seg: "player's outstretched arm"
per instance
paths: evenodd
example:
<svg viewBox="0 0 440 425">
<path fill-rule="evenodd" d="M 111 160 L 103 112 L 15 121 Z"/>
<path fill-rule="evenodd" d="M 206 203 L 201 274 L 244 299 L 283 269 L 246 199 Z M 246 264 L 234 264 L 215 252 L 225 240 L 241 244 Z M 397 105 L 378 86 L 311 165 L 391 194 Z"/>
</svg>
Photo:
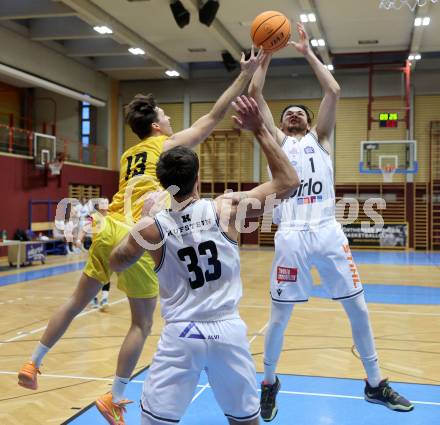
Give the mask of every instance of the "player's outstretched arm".
<svg viewBox="0 0 440 425">
<path fill-rule="evenodd" d="M 297 23 L 297 29 L 299 36 L 298 42 L 291 41 L 289 44 L 293 45 L 303 55 L 310 65 L 319 81 L 324 92 L 324 96 L 319 109 L 316 126 L 312 131 L 315 131 L 319 141 L 324 148 L 329 152 L 330 150 L 330 145 L 328 140 L 334 128 L 336 120 L 336 107 L 340 94 L 340 86 L 326 67 L 316 56 L 310 47 L 308 36 L 302 24 Z"/>
<path fill-rule="evenodd" d="M 266 53 L 261 63 L 258 67 L 253 76 L 248 89 L 248 95 L 255 99 L 261 112 L 265 125 L 274 137 L 277 142 L 281 144 L 285 136 L 282 132 L 276 125 L 269 107 L 263 95 L 263 89 L 265 82 L 268 68 L 272 57 L 272 53 Z"/>
<path fill-rule="evenodd" d="M 270 198 L 273 203 L 273 195 L 278 199 L 283 199 L 288 198 L 299 185 L 300 181 L 294 169 L 282 149 L 275 141 L 273 136 L 268 130 L 263 122 L 260 110 L 255 100 L 242 95 L 232 104 L 237 113 L 233 118 L 236 123 L 243 129 L 249 130 L 253 132 L 267 159 L 268 165 L 272 174 L 272 180 L 262 184 L 247 192 L 241 192 L 225 194 L 215 199 L 217 211 L 222 212 L 225 205 L 229 204 L 230 212 L 228 219 L 230 223 L 222 223 L 230 228 L 236 220 L 239 204 L 249 206 L 243 210 L 244 216 L 239 219 L 261 216 L 265 210 L 266 203 Z"/>
<path fill-rule="evenodd" d="M 164 151 L 179 145 L 187 146 L 191 148 L 202 142 L 209 136 L 216 126 L 224 117 L 233 99 L 244 91 L 251 78 L 264 56 L 262 49 L 256 55 L 252 46 L 250 58 L 247 61 L 243 52 L 240 63 L 241 71 L 239 75 L 232 84 L 220 97 L 216 102 L 210 112 L 200 118 L 189 128 L 176 133 L 167 140 L 164 145 Z"/>
</svg>

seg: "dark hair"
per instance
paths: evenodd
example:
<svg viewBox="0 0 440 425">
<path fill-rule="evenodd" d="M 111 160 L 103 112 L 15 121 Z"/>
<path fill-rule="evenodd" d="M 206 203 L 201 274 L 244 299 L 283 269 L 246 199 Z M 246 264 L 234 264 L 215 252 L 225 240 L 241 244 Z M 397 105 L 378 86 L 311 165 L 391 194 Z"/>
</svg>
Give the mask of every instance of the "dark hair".
<svg viewBox="0 0 440 425">
<path fill-rule="evenodd" d="M 141 139 L 143 139 L 151 135 L 152 131 L 151 124 L 158 121 L 158 118 L 156 106 L 156 102 L 152 94 L 145 95 L 141 94 L 137 94 L 129 104 L 125 106 L 126 121 L 134 133 Z"/>
<path fill-rule="evenodd" d="M 167 189 L 169 187 L 174 185 L 179 187 L 179 191 L 174 195 L 179 197 L 187 195 L 192 192 L 199 170 L 199 160 L 197 154 L 189 148 L 181 146 L 178 146 L 162 153 L 159 158 L 156 168 L 156 175 L 160 182 L 163 188 Z"/>
<path fill-rule="evenodd" d="M 280 122 L 282 122 L 285 112 L 289 109 L 293 107 L 297 107 L 301 109 L 305 112 L 307 117 L 307 121 L 309 125 L 311 124 L 313 119 L 314 119 L 314 114 L 312 110 L 306 106 L 305 105 L 297 104 L 292 104 L 287 106 L 283 109 L 283 110 L 280 117 Z"/>
</svg>

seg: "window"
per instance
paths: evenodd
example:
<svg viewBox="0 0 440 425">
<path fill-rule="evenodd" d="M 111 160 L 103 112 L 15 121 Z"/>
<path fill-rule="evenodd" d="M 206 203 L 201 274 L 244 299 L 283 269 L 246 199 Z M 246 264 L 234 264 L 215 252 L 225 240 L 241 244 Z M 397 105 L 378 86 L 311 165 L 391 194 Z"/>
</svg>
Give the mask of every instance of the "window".
<svg viewBox="0 0 440 425">
<path fill-rule="evenodd" d="M 80 102 L 80 131 L 81 141 L 84 146 L 89 146 L 89 144 L 95 143 L 96 137 L 96 112 L 94 107 L 87 102 Z"/>
</svg>

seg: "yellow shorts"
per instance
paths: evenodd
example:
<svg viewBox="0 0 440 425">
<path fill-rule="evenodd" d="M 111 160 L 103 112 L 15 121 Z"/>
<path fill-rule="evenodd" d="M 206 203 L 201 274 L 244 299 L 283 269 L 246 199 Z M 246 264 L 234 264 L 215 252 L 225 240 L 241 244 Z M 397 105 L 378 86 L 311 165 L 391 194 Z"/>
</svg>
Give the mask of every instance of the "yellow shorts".
<svg viewBox="0 0 440 425">
<path fill-rule="evenodd" d="M 88 276 L 99 281 L 103 284 L 109 282 L 112 272 L 109 267 L 109 257 L 112 250 L 125 236 L 129 232 L 130 228 L 126 224 L 116 220 L 110 216 L 106 216 L 104 221 L 102 230 L 94 235 L 92 244 L 90 248 L 88 260 L 84 269 L 84 273 Z M 149 254 L 145 253 L 137 262 L 124 271 L 118 274 L 118 280 L 117 285 L 119 289 L 126 293 L 127 296 L 133 298 L 152 298 L 158 295 L 158 279 L 154 271 L 154 262 Z"/>
</svg>

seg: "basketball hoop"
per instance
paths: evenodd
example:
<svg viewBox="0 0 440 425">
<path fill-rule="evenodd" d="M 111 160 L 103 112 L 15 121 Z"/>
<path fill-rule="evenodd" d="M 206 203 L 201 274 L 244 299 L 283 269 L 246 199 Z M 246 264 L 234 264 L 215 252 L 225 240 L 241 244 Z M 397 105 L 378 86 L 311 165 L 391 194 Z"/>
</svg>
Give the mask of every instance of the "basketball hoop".
<svg viewBox="0 0 440 425">
<path fill-rule="evenodd" d="M 383 175 L 383 179 L 384 183 L 392 183 L 393 181 L 393 177 L 396 171 L 396 167 L 392 165 L 385 165 L 381 170 Z"/>
<path fill-rule="evenodd" d="M 413 13 L 417 6 L 418 7 L 422 7 L 426 5 L 430 2 L 435 3 L 436 3 L 440 0 L 380 0 L 379 8 L 383 8 L 387 10 L 394 9 L 400 10 L 398 9 L 401 9 L 405 4 Z"/>
<path fill-rule="evenodd" d="M 63 165 L 63 161 L 57 161 L 57 160 L 54 162 L 52 162 L 48 164 L 49 170 L 50 170 L 51 176 L 57 176 L 61 174 L 61 170 Z"/>
</svg>

